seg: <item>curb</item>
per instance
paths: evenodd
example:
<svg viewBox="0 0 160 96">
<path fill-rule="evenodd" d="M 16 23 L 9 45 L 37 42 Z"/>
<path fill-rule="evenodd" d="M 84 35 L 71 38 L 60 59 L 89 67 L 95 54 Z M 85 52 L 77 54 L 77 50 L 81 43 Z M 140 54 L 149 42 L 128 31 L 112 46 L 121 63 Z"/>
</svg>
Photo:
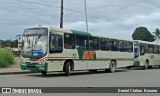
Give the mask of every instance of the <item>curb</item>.
<svg viewBox="0 0 160 96">
<path fill-rule="evenodd" d="M 30 73 L 34 73 L 36 72 L 26 71 L 22 72 L 24 71 L 20 72 L 1 72 L 0 75 L 6 75 L 19 74 L 26 74 Z"/>
</svg>

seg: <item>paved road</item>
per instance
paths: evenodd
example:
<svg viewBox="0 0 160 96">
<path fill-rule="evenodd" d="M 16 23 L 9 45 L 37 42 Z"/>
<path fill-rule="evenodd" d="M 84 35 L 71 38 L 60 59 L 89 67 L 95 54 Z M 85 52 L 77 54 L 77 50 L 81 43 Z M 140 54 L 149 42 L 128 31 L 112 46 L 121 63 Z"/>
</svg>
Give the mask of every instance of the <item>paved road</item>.
<svg viewBox="0 0 160 96">
<path fill-rule="evenodd" d="M 156 68 L 158 69 L 141 70 L 143 69 L 131 70 L 117 70 L 117 72 L 115 73 L 107 73 L 103 71 L 100 71 L 96 73 L 84 72 L 76 72 L 72 73 L 70 77 L 66 77 L 61 73 L 50 73 L 45 77 L 38 73 L 31 74 L 7 75 L 1 75 L 0 78 L 0 86 L 7 87 L 160 87 L 160 69 Z"/>
</svg>

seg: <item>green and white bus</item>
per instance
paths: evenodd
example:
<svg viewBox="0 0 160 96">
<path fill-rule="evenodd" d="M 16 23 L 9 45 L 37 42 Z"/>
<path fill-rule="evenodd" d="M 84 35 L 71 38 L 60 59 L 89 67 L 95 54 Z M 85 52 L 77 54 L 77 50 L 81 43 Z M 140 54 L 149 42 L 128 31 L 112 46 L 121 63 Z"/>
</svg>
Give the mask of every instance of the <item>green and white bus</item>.
<svg viewBox="0 0 160 96">
<path fill-rule="evenodd" d="M 159 66 L 160 68 L 160 45 L 155 44 L 155 43 L 143 41 L 135 40 L 134 43 L 134 47 L 135 57 L 134 55 L 135 59 L 134 62 L 134 66 L 139 67 L 144 67 L 144 69 L 152 68 L 152 66 Z"/>
<path fill-rule="evenodd" d="M 32 70 L 40 72 L 44 75 L 48 72 L 55 71 L 59 71 L 64 72 L 66 76 L 70 75 L 70 71 L 87 70 L 91 71 L 95 71 L 101 69 L 108 70 L 108 68 L 110 72 L 115 72 L 116 68 L 127 67 L 133 66 L 134 60 L 134 52 L 133 41 L 124 39 L 116 38 L 98 34 L 80 31 L 65 29 L 51 27 L 47 27 L 39 26 L 40 27 L 36 27 L 25 29 L 25 30 L 23 34 L 23 45 L 21 57 L 21 61 L 20 65 L 22 70 Z"/>
</svg>

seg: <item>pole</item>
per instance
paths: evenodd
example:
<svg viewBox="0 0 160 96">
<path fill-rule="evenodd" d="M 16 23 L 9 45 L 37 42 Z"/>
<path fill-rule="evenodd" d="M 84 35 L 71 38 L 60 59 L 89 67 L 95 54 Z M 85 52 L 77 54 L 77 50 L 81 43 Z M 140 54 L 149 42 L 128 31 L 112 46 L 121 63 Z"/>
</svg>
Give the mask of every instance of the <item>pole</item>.
<svg viewBox="0 0 160 96">
<path fill-rule="evenodd" d="M 61 0 L 61 9 L 60 22 L 60 28 L 63 28 L 63 0 Z"/>
<path fill-rule="evenodd" d="M 84 0 L 85 9 L 85 13 L 86 23 L 86 29 L 88 33 L 88 24 L 87 11 L 87 6 L 86 8 L 87 4 L 86 6 L 86 0 Z"/>
</svg>

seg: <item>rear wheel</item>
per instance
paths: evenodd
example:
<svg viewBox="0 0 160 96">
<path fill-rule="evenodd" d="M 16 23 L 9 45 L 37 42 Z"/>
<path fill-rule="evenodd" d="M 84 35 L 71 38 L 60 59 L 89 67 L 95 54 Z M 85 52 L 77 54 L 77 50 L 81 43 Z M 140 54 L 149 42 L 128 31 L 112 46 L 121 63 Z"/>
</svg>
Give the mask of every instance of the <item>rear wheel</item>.
<svg viewBox="0 0 160 96">
<path fill-rule="evenodd" d="M 70 74 L 70 62 L 66 62 L 64 68 L 65 76 L 69 76 Z"/>
<path fill-rule="evenodd" d="M 149 62 L 147 61 L 146 60 L 144 67 L 145 70 L 147 70 L 149 66 Z"/>
<path fill-rule="evenodd" d="M 115 61 L 111 61 L 109 68 L 109 72 L 114 73 L 116 69 L 116 62 Z"/>
</svg>

